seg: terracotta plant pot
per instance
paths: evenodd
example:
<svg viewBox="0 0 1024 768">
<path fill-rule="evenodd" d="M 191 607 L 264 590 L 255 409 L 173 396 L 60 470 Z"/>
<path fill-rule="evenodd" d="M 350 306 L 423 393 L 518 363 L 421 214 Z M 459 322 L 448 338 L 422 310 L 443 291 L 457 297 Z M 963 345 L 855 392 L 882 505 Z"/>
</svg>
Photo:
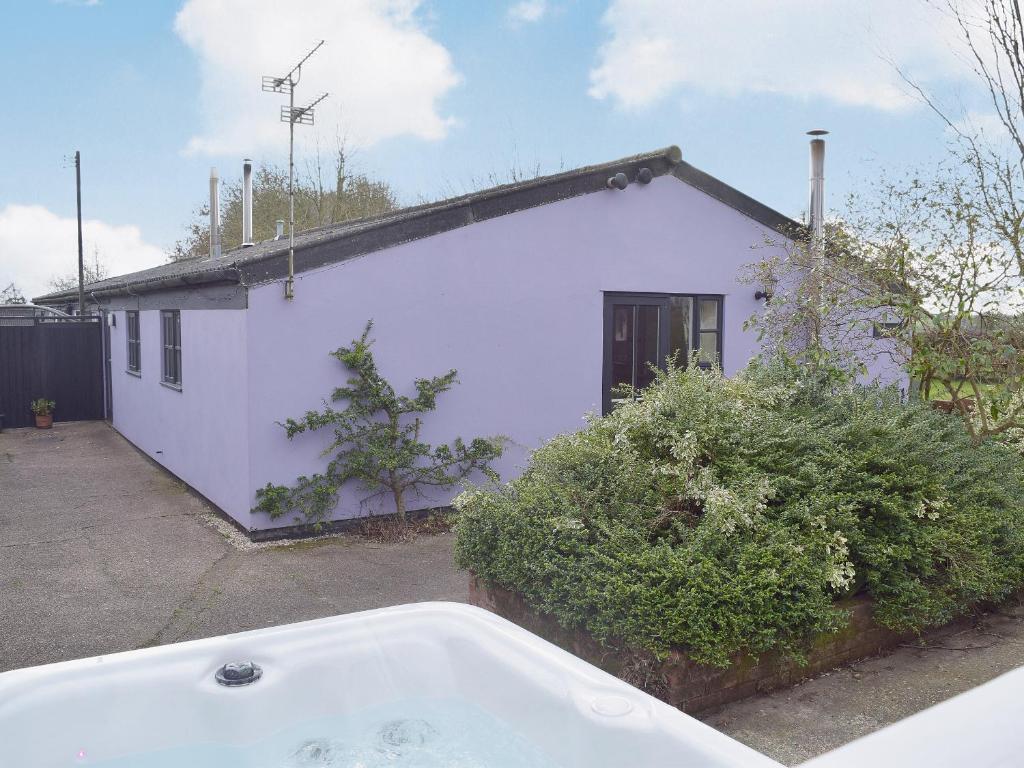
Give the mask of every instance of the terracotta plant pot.
<svg viewBox="0 0 1024 768">
<path fill-rule="evenodd" d="M 53 414 L 39 415 L 35 415 L 35 421 L 37 429 L 48 429 L 52 428 L 53 420 Z"/>
</svg>

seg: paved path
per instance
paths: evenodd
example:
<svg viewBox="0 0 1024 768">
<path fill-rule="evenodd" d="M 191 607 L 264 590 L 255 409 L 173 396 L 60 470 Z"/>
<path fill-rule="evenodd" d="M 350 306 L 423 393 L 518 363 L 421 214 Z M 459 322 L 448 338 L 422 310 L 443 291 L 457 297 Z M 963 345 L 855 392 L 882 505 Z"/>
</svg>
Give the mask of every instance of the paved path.
<svg viewBox="0 0 1024 768">
<path fill-rule="evenodd" d="M 450 535 L 426 536 L 409 543 L 383 545 L 352 534 L 288 545 L 237 547 L 226 533 L 230 528 L 201 501 L 102 422 L 56 424 L 51 431 L 10 430 L 0 434 L 0 671 L 26 666 L 232 632 L 401 603 L 428 600 L 466 600 L 467 578 L 452 567 Z"/>
<path fill-rule="evenodd" d="M 1003 673 L 1024 665 L 1024 606 L 1016 599 L 993 613 L 982 616 L 971 627 L 968 623 L 953 629 L 928 633 L 919 641 L 886 656 L 856 663 L 776 694 L 751 698 L 731 705 L 703 720 L 712 726 L 787 765 L 795 765 L 979 685 Z"/>
</svg>

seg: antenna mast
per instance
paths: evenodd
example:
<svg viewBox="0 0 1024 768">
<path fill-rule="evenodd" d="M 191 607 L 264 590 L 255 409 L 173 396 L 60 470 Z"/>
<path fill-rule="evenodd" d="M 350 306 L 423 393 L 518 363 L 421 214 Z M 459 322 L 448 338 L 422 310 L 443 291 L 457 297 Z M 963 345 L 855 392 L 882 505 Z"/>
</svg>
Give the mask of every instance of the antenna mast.
<svg viewBox="0 0 1024 768">
<path fill-rule="evenodd" d="M 326 42 L 322 39 L 283 77 L 264 76 L 262 80 L 262 91 L 274 93 L 285 93 L 289 95 L 289 105 L 281 107 L 280 120 L 289 123 L 289 232 L 288 275 L 285 287 L 285 299 L 294 299 L 294 231 L 295 227 L 294 204 L 294 129 L 296 124 L 314 125 L 314 107 L 325 99 L 329 94 L 323 93 L 307 106 L 295 108 L 295 89 L 301 78 L 302 65 Z"/>
</svg>

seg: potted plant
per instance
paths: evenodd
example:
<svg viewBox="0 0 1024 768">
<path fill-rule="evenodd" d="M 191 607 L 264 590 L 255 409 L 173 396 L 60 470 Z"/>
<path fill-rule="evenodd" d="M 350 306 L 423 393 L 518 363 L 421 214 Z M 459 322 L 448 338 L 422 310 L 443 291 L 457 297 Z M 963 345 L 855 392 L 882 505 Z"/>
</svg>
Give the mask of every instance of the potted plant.
<svg viewBox="0 0 1024 768">
<path fill-rule="evenodd" d="M 55 402 L 44 398 L 39 398 L 31 402 L 31 409 L 35 416 L 36 427 L 40 429 L 48 429 L 52 427 L 53 419 L 53 411 L 55 407 Z"/>
</svg>

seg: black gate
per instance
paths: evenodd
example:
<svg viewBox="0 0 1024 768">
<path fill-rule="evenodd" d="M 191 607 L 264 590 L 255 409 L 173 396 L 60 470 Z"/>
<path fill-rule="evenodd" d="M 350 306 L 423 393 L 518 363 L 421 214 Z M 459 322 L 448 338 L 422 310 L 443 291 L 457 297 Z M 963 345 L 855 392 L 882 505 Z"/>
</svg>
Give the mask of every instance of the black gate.
<svg viewBox="0 0 1024 768">
<path fill-rule="evenodd" d="M 35 424 L 29 404 L 38 397 L 55 401 L 54 421 L 96 420 L 104 418 L 103 322 L 101 317 L 69 318 L 5 318 L 0 319 L 0 409 L 4 427 L 21 427 Z"/>
</svg>

